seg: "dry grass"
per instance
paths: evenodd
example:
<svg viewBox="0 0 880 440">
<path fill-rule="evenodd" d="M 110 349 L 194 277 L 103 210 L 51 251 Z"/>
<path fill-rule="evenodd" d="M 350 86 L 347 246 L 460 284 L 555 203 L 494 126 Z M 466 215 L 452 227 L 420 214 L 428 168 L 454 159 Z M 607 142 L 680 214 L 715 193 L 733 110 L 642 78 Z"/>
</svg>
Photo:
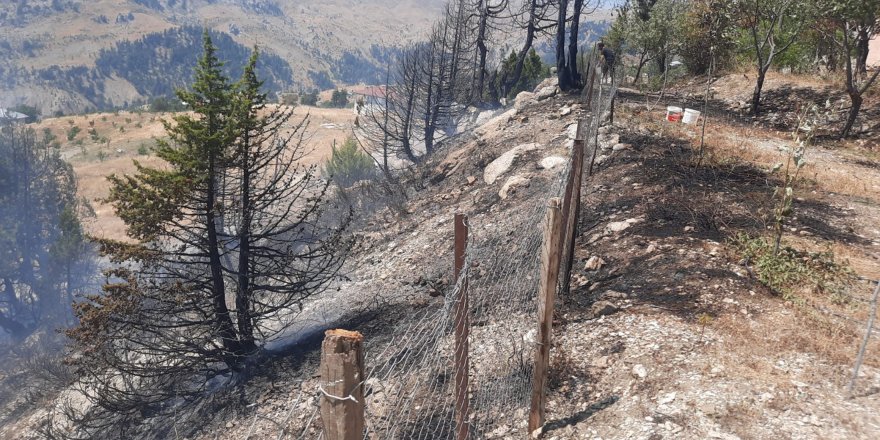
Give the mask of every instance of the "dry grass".
<svg viewBox="0 0 880 440">
<path fill-rule="evenodd" d="M 91 234 L 101 237 L 120 239 L 125 238 L 125 227 L 122 221 L 116 217 L 111 206 L 99 201 L 108 195 L 107 176 L 114 174 L 126 174 L 134 171 L 133 159 L 150 166 L 160 166 L 162 161 L 149 155 L 141 155 L 137 152 L 140 146 L 150 147 L 155 144 L 155 139 L 166 136 L 161 120 L 170 120 L 175 115 L 168 113 L 142 113 L 120 112 L 93 114 L 47 119 L 32 126 L 42 136 L 43 129 L 49 129 L 62 145 L 62 155 L 73 164 L 78 179 L 80 196 L 84 197 L 92 203 L 97 215 L 87 226 Z M 297 107 L 293 119 L 297 120 L 308 115 L 310 120 L 305 141 L 306 153 L 301 162 L 306 165 L 318 165 L 324 162 L 329 156 L 333 142 L 341 143 L 350 135 L 354 116 L 352 110 Z M 99 136 L 108 138 L 109 144 L 91 141 L 88 130 L 95 128 Z M 74 141 L 67 141 L 67 133 L 73 125 L 82 129 Z M 82 146 L 75 145 L 76 140 L 83 140 Z"/>
</svg>

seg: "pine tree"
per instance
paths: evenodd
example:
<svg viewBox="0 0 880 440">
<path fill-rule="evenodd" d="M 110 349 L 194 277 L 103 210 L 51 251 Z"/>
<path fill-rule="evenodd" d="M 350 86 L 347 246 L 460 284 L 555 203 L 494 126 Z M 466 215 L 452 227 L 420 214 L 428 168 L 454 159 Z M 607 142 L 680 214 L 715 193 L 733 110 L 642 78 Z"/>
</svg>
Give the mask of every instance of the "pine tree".
<svg viewBox="0 0 880 440">
<path fill-rule="evenodd" d="M 241 372 L 268 339 L 283 331 L 292 310 L 306 298 L 323 291 L 342 265 L 347 244 L 341 225 L 335 225 L 323 216 L 328 182 L 318 179 L 314 168 L 297 164 L 306 152 L 301 143 L 307 120 L 289 126 L 293 111 L 286 107 L 270 108 L 256 72 L 258 56 L 255 50 L 238 83 L 227 80 L 207 34 L 191 91 L 178 91 L 178 97 L 192 108 L 194 115 L 180 115 L 165 125 L 169 141 L 159 141 L 154 151 L 168 165 L 158 168 L 137 164 L 136 175 L 112 177 L 109 200 L 128 227 L 129 241 L 101 240 L 102 251 L 113 263 L 103 295 L 94 295 L 76 306 L 81 325 L 69 333 L 80 356 L 75 361 L 82 373 L 94 381 L 87 394 L 111 417 L 136 417 L 144 405 L 157 404 L 171 397 L 197 393 L 213 376 Z"/>
</svg>

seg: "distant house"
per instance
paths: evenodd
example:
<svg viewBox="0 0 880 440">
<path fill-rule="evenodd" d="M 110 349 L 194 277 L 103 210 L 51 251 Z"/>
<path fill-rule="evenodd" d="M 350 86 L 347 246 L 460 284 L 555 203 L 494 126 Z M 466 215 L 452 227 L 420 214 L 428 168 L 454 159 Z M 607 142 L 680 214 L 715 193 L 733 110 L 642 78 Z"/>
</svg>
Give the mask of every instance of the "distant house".
<svg viewBox="0 0 880 440">
<path fill-rule="evenodd" d="M 24 122 L 28 117 L 27 115 L 9 110 L 8 109 L 0 108 L 0 124 L 4 125 L 19 122 Z"/>
<path fill-rule="evenodd" d="M 356 86 L 349 89 L 352 100 L 356 103 L 361 103 L 365 106 L 384 106 L 387 92 L 385 86 L 368 86 Z"/>
</svg>

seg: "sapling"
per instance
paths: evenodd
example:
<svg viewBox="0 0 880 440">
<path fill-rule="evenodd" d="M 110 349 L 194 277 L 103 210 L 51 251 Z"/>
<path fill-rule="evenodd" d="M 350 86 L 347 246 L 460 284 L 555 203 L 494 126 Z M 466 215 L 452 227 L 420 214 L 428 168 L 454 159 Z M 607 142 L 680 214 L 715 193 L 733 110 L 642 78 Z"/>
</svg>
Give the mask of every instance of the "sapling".
<svg viewBox="0 0 880 440">
<path fill-rule="evenodd" d="M 775 204 L 773 213 L 775 238 L 774 255 L 778 255 L 786 219 L 792 215 L 793 211 L 794 191 L 797 180 L 801 171 L 806 166 L 805 155 L 808 146 L 812 143 L 814 136 L 814 130 L 817 113 L 815 106 L 810 106 L 798 115 L 798 122 L 792 134 L 795 144 L 793 148 L 787 148 L 787 159 L 785 164 L 779 163 L 774 166 L 770 173 L 774 174 L 784 169 L 783 180 L 783 185 L 776 187 L 773 197 Z"/>
</svg>

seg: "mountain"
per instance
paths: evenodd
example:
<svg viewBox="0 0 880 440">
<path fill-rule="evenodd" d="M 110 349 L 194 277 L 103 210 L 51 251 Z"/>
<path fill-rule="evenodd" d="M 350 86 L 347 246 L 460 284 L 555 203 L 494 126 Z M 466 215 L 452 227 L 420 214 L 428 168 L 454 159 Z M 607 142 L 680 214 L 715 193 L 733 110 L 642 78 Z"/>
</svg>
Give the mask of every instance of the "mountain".
<svg viewBox="0 0 880 440">
<path fill-rule="evenodd" d="M 264 0 L 16 0 L 0 4 L 0 54 L 7 62 L 0 66 L 0 107 L 28 104 L 39 108 L 43 114 L 76 112 L 132 105 L 156 96 L 164 96 L 187 80 L 200 45 L 198 37 L 204 28 L 210 29 L 224 59 L 232 66 L 241 65 L 254 45 L 263 51 L 262 73 L 271 92 L 363 82 L 377 82 L 399 47 L 423 35 L 440 11 L 445 0 L 330 0 L 319 2 Z"/>
</svg>

